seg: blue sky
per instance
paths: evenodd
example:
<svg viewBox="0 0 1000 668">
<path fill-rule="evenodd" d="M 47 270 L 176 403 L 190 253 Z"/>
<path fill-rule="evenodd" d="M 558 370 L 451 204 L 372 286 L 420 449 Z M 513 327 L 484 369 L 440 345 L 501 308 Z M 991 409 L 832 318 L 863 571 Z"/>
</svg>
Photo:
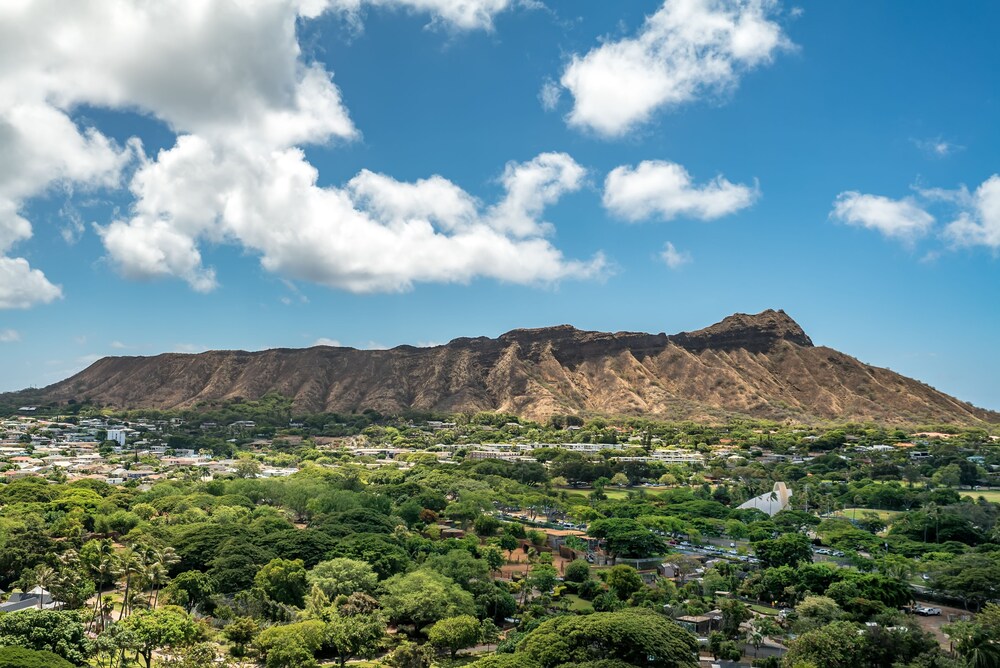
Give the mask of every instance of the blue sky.
<svg viewBox="0 0 1000 668">
<path fill-rule="evenodd" d="M 443 343 L 457 336 L 496 335 L 510 329 L 568 323 L 584 329 L 676 332 L 706 326 L 731 313 L 783 308 L 819 343 L 919 379 L 978 405 L 1000 410 L 997 289 L 1000 284 L 1000 91 L 996 3 L 899 3 L 862 1 L 790 3 L 677 0 L 637 2 L 474 0 L 324 0 L 182 3 L 80 3 L 72 8 L 51 0 L 0 11 L 0 390 L 53 383 L 102 356 L 229 348 L 305 347 L 323 339 L 357 347 Z"/>
</svg>

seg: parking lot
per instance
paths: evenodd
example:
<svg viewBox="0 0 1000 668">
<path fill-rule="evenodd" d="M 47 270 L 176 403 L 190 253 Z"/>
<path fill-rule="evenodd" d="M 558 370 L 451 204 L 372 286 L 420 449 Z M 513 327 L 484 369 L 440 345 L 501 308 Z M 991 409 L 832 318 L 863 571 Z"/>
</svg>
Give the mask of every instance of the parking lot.
<svg viewBox="0 0 1000 668">
<path fill-rule="evenodd" d="M 934 634 L 941 646 L 946 649 L 950 649 L 950 640 L 944 632 L 943 627 L 951 623 L 973 618 L 973 614 L 964 609 L 946 606 L 937 603 L 925 601 L 916 601 L 916 607 L 935 608 L 942 610 L 940 615 L 928 616 L 914 615 L 921 628 Z"/>
</svg>

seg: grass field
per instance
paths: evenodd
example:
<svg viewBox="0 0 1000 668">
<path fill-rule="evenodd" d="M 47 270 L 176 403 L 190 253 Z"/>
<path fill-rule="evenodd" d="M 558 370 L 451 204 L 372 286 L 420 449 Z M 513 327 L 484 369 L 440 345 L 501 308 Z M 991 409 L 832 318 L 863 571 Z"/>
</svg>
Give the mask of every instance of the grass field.
<svg viewBox="0 0 1000 668">
<path fill-rule="evenodd" d="M 868 509 L 864 508 L 844 508 L 846 509 L 835 511 L 832 515 L 849 519 L 855 519 L 855 515 L 859 519 L 864 517 L 866 513 L 875 513 L 883 522 L 889 522 L 902 512 L 901 511 Z"/>
<path fill-rule="evenodd" d="M 585 600 L 574 594 L 566 594 L 562 597 L 569 602 L 569 610 L 573 612 L 582 612 L 586 610 L 592 610 L 592 606 L 590 602 Z"/>
<path fill-rule="evenodd" d="M 753 610 L 761 614 L 772 616 L 778 615 L 778 609 L 757 604 L 750 604 L 749 607 Z"/>
<path fill-rule="evenodd" d="M 988 501 L 995 503 L 1000 503 L 1000 490 L 958 490 L 960 495 L 976 499 L 980 496 L 984 497 Z"/>
<path fill-rule="evenodd" d="M 659 493 L 669 488 L 664 486 L 654 486 L 650 487 L 619 488 L 615 487 L 606 487 L 604 491 L 608 498 L 614 500 L 619 500 L 627 498 L 629 492 L 638 493 L 640 489 L 650 494 Z M 593 488 L 577 488 L 567 487 L 565 488 L 556 488 L 560 491 L 566 491 L 568 496 L 586 500 Z"/>
</svg>

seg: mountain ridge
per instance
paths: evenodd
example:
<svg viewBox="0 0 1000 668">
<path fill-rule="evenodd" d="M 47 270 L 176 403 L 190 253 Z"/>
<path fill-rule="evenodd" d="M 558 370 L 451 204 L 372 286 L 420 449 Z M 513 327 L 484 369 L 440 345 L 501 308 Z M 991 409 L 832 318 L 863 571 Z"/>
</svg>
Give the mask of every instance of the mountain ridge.
<svg viewBox="0 0 1000 668">
<path fill-rule="evenodd" d="M 644 415 L 662 419 L 714 419 L 733 414 L 777 419 L 971 423 L 1000 422 L 1000 413 L 980 409 L 892 371 L 865 364 L 831 348 L 816 346 L 802 328 L 783 311 L 767 310 L 757 314 L 734 314 L 707 328 L 670 335 L 638 332 L 592 332 L 566 325 L 509 331 L 496 337 L 461 337 L 434 347 L 399 346 L 382 351 L 320 345 L 302 349 L 282 348 L 259 351 L 209 351 L 202 353 L 168 353 L 147 357 L 104 357 L 74 376 L 39 391 L 46 401 L 87 400 L 112 407 L 173 409 L 240 398 L 253 400 L 273 391 L 291 397 L 297 410 L 305 412 L 351 412 L 370 408 L 390 413 L 411 409 L 445 412 L 502 411 L 540 420 L 558 414 Z"/>
</svg>

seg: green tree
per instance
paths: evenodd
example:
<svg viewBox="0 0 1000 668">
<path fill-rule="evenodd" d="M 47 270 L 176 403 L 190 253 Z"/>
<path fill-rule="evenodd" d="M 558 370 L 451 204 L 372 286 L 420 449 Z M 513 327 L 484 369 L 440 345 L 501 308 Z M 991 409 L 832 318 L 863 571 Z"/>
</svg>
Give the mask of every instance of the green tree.
<svg viewBox="0 0 1000 668">
<path fill-rule="evenodd" d="M 618 472 L 613 475 L 610 481 L 610 484 L 615 486 L 622 487 L 629 485 L 629 480 L 627 476 L 622 472 Z"/>
<path fill-rule="evenodd" d="M 820 628 L 809 631 L 797 637 L 789 646 L 789 651 L 784 660 L 787 666 L 806 665 L 813 665 L 817 668 L 855 668 L 866 665 L 867 642 L 865 636 L 860 634 L 857 626 L 847 622 L 837 621 Z"/>
<path fill-rule="evenodd" d="M 488 545 L 481 550 L 482 559 L 487 563 L 490 571 L 494 573 L 499 572 L 507 560 L 499 546 L 493 545 Z"/>
<path fill-rule="evenodd" d="M 490 569 L 487 562 L 473 556 L 467 549 L 453 549 L 444 554 L 436 555 L 428 558 L 425 562 L 423 568 L 439 573 L 453 580 L 463 587 L 468 588 L 472 582 L 487 580 Z"/>
<path fill-rule="evenodd" d="M 617 612 L 599 613 L 582 616 L 560 616 L 545 621 L 527 635 L 518 647 L 517 655 L 546 668 L 553 668 L 567 664 L 576 666 L 590 662 L 616 659 L 628 664 L 662 668 L 694 668 L 697 664 L 697 642 L 694 636 L 669 619 L 647 609 L 628 609 Z"/>
<path fill-rule="evenodd" d="M 406 641 L 405 641 L 392 652 L 384 659 L 384 663 L 393 668 L 429 668 L 433 665 L 434 656 L 433 651 L 429 647 Z"/>
<path fill-rule="evenodd" d="M 512 553 L 517 547 L 519 543 L 516 537 L 507 533 L 505 533 L 499 537 L 499 546 L 508 553 L 508 557 L 510 557 Z"/>
<path fill-rule="evenodd" d="M 606 571 L 605 578 L 605 582 L 613 593 L 621 600 L 626 600 L 633 594 L 641 589 L 643 585 L 643 581 L 637 570 L 628 565 L 617 565 Z"/>
<path fill-rule="evenodd" d="M 565 566 L 564 576 L 566 581 L 580 583 L 590 579 L 590 564 L 582 559 L 576 559 Z"/>
<path fill-rule="evenodd" d="M 461 615 L 440 620 L 431 627 L 428 632 L 429 642 L 435 647 L 448 650 L 452 659 L 456 656 L 458 650 L 475 645 L 480 639 L 481 630 L 479 622 L 473 615 Z"/>
<path fill-rule="evenodd" d="M 825 626 L 841 618 L 844 613 L 840 606 L 831 598 L 824 596 L 807 596 L 795 608 L 797 618 L 797 626 L 801 632 Z"/>
<path fill-rule="evenodd" d="M 318 665 L 315 659 L 315 654 L 322 647 L 325 628 L 325 624 L 319 620 L 310 620 L 289 624 L 269 627 L 260 632 L 252 644 L 267 668 L 312 668 Z"/>
<path fill-rule="evenodd" d="M 338 610 L 327 619 L 324 631 L 324 645 L 333 651 L 342 667 L 355 655 L 370 659 L 381 646 L 385 636 L 387 626 L 385 616 L 380 610 L 367 614 L 347 614 Z"/>
<path fill-rule="evenodd" d="M 722 621 L 721 632 L 730 640 L 734 639 L 740 635 L 740 625 L 753 617 L 752 613 L 747 605 L 740 601 L 735 599 L 725 599 L 719 604 L 719 608 L 722 613 Z"/>
<path fill-rule="evenodd" d="M 302 607 L 307 587 L 307 573 L 302 559 L 290 560 L 278 558 L 272 560 L 257 573 L 254 579 L 256 586 L 260 587 L 270 599 L 276 602 L 298 607 Z"/>
<path fill-rule="evenodd" d="M 965 660 L 968 668 L 994 668 L 1000 665 L 1000 605 L 988 604 L 972 622 L 961 622 L 945 626 L 945 632 L 954 639 L 956 652 Z"/>
<path fill-rule="evenodd" d="M 211 597 L 215 592 L 214 583 L 210 576 L 200 571 L 187 571 L 176 576 L 170 584 L 166 587 L 165 592 L 172 603 L 184 608 L 189 614 L 197 607 L 202 607 L 211 601 Z"/>
<path fill-rule="evenodd" d="M 640 558 L 660 554 L 666 550 L 662 540 L 647 528 L 634 519 L 623 518 L 599 519 L 591 523 L 588 530 L 590 535 L 604 540 L 608 552 L 611 556 Z"/>
<path fill-rule="evenodd" d="M 49 651 L 38 651 L 15 646 L 0 647 L 0 668 L 73 668 L 74 664 Z"/>
<path fill-rule="evenodd" d="M 356 559 L 344 558 L 337 558 L 320 562 L 307 573 L 307 581 L 310 586 L 317 584 L 327 597 L 332 599 L 339 595 L 349 595 L 356 592 L 371 594 L 376 591 L 378 580 L 377 574 L 368 563 Z"/>
<path fill-rule="evenodd" d="M 406 574 L 394 576 L 383 584 L 383 594 L 381 601 L 391 620 L 403 624 L 414 625 L 418 630 L 441 619 L 467 614 L 475 614 L 474 597 L 445 575 L 424 569 Z"/>
<path fill-rule="evenodd" d="M 74 664 L 84 664 L 91 650 L 90 643 L 86 637 L 79 613 L 74 611 L 63 611 L 28 609 L 17 612 L 0 615 L 0 646 L 17 646 L 32 650 L 51 652 Z"/>
<path fill-rule="evenodd" d="M 760 561 L 763 568 L 786 566 L 794 567 L 804 562 L 812 562 L 812 549 L 810 540 L 806 535 L 798 533 L 786 533 L 775 539 L 762 540 L 753 543 L 754 552 Z"/>
<path fill-rule="evenodd" d="M 200 628 L 190 616 L 178 608 L 165 607 L 154 610 L 139 610 L 123 620 L 119 624 L 133 635 L 135 644 L 134 648 L 145 663 L 146 668 L 151 668 L 153 653 L 158 650 L 181 648 L 192 644 L 200 637 Z"/>
<path fill-rule="evenodd" d="M 261 470 L 260 464 L 256 461 L 250 458 L 241 458 L 236 464 L 234 468 L 234 474 L 239 478 L 255 478 L 260 474 Z"/>
<path fill-rule="evenodd" d="M 551 591 L 558 580 L 558 573 L 552 565 L 548 564 L 539 564 L 532 569 L 528 578 L 528 584 L 530 588 L 537 589 L 540 593 L 545 594 Z"/>
<path fill-rule="evenodd" d="M 937 470 L 932 476 L 932 480 L 935 484 L 946 487 L 956 487 L 960 484 L 962 471 L 958 464 L 951 464 Z"/>
<path fill-rule="evenodd" d="M 247 650 L 260 631 L 260 627 L 255 619 L 248 617 L 240 617 L 235 619 L 224 627 L 222 632 L 226 639 L 232 644 L 231 653 L 237 657 L 241 657 L 245 655 Z"/>
<path fill-rule="evenodd" d="M 538 663 L 527 658 L 521 654 L 495 654 L 478 659 L 469 665 L 469 668 L 540 668 Z"/>
<path fill-rule="evenodd" d="M 500 527 L 501 525 L 500 521 L 494 516 L 484 514 L 479 516 L 475 519 L 474 526 L 476 534 L 481 537 L 486 537 L 493 536 Z"/>
</svg>

